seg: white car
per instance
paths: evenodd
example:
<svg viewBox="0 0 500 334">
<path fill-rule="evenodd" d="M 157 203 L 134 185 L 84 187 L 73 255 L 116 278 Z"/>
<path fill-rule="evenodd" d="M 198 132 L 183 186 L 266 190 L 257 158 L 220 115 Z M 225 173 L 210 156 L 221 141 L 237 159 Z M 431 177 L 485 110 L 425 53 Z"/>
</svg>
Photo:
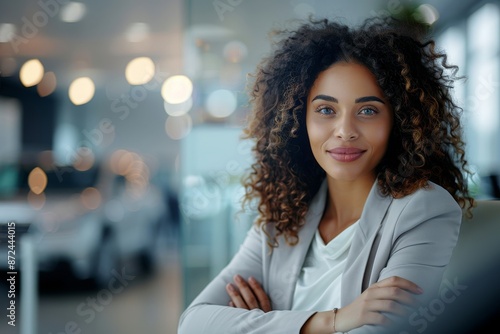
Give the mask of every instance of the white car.
<svg viewBox="0 0 500 334">
<path fill-rule="evenodd" d="M 36 166 L 5 166 L 0 169 L 0 180 L 9 178 L 10 186 L 15 188 L 9 192 L 4 181 L 0 203 L 0 257 L 6 258 L 7 226 L 7 222 L 15 222 L 17 241 L 27 232 L 33 236 L 40 273 L 59 273 L 68 271 L 77 279 L 89 279 L 99 286 L 106 286 L 112 277 L 112 269 L 121 272 L 126 264 L 128 273 L 135 274 L 150 273 L 155 269 L 158 243 L 161 239 L 168 213 L 162 190 L 150 183 L 147 177 L 139 177 L 141 173 L 130 174 L 130 170 L 122 175 L 113 172 L 106 162 L 98 166 L 83 171 L 71 166 L 66 166 L 44 170 L 40 168 L 37 171 L 39 178 L 31 176 L 32 185 L 28 181 Z M 44 191 L 37 195 L 28 190 L 41 180 L 47 179 Z M 6 272 L 6 261 L 0 261 L 1 270 Z M 22 257 L 18 256 L 17 268 Z M 145 165 L 135 164 L 143 169 Z M 12 182 L 13 176 L 17 182 Z"/>
</svg>

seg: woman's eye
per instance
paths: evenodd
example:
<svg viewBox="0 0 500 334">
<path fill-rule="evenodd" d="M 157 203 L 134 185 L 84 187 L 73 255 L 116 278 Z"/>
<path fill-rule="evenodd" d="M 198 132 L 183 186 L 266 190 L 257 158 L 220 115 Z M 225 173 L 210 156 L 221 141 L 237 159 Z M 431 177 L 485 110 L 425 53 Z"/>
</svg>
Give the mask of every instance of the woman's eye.
<svg viewBox="0 0 500 334">
<path fill-rule="evenodd" d="M 319 113 L 323 115 L 329 115 L 334 114 L 334 112 L 331 108 L 323 107 L 322 108 L 318 108 L 317 111 Z"/>
<path fill-rule="evenodd" d="M 372 116 L 378 113 L 375 109 L 369 108 L 365 108 L 361 110 L 360 110 L 359 114 L 367 116 Z"/>
</svg>

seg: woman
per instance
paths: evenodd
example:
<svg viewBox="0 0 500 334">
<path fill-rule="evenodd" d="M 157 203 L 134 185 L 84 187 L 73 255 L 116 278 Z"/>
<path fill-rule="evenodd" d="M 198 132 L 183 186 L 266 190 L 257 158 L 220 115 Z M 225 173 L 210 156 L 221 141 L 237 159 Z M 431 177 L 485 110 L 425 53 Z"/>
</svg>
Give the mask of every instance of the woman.
<svg viewBox="0 0 500 334">
<path fill-rule="evenodd" d="M 413 309 L 437 295 L 444 271 L 457 241 L 463 208 L 473 205 L 473 199 L 469 196 L 465 176 L 467 172 L 459 117 L 461 109 L 454 104 L 450 94 L 456 68 L 446 64 L 446 56 L 435 51 L 433 41 L 422 42 L 419 37 L 395 22 L 370 20 L 356 29 L 325 20 L 305 24 L 291 32 L 286 32 L 272 55 L 259 65 L 251 93 L 252 110 L 245 136 L 255 140 L 254 152 L 256 160 L 245 183 L 247 201 L 257 200 L 258 218 L 239 251 L 225 269 L 206 287 L 181 316 L 178 333 L 330 333 L 335 332 L 368 333 L 377 332 L 395 321 L 411 322 Z"/>
</svg>

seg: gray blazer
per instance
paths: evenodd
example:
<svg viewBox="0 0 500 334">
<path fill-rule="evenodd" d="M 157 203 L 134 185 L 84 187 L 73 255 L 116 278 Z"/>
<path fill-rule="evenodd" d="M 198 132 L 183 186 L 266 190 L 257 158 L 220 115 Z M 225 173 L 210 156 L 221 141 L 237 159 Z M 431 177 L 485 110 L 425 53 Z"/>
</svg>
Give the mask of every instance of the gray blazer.
<svg viewBox="0 0 500 334">
<path fill-rule="evenodd" d="M 353 238 L 342 279 L 341 298 L 341 307 L 348 305 L 370 285 L 389 276 L 400 276 L 418 284 L 425 292 L 419 296 L 424 304 L 437 296 L 445 268 L 449 262 L 458 237 L 462 214 L 461 208 L 447 191 L 434 183 L 429 183 L 429 187 L 399 199 L 381 195 L 375 182 L 368 197 Z M 236 333 L 299 333 L 302 326 L 315 311 L 290 311 L 295 285 L 308 249 L 323 213 L 327 196 L 327 185 L 324 181 L 311 203 L 306 218 L 306 223 L 299 232 L 299 244 L 289 247 L 282 237 L 278 238 L 279 246 L 270 252 L 265 233 L 256 228 L 251 228 L 244 242 L 230 263 L 214 278 L 181 315 L 178 334 L 209 333 L 217 334 Z M 258 309 L 250 311 L 227 306 L 230 300 L 225 289 L 226 284 L 233 281 L 234 274 L 239 274 L 246 278 L 253 276 L 261 283 L 271 299 L 273 311 L 266 313 Z M 376 326 L 363 326 L 348 333 L 377 333 L 381 330 Z"/>
</svg>

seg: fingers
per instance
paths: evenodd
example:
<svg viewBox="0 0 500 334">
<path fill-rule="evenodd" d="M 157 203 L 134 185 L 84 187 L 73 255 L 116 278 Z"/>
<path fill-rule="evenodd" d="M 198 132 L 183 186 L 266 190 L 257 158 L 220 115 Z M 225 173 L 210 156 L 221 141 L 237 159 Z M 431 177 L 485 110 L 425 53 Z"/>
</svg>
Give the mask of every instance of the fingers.
<svg viewBox="0 0 500 334">
<path fill-rule="evenodd" d="M 229 282 L 226 286 L 226 290 L 231 299 L 230 304 L 230 306 L 240 308 L 247 309 L 248 311 L 249 307 L 245 302 L 240 294 L 240 292 L 230 283 Z"/>
<path fill-rule="evenodd" d="M 369 300 L 384 300 L 393 301 L 402 304 L 411 306 L 416 304 L 417 300 L 414 294 L 398 287 L 391 286 L 389 287 L 381 287 L 370 289 L 367 293 Z"/>
<path fill-rule="evenodd" d="M 267 295 L 261 286 L 255 278 L 251 277 L 249 279 L 249 283 L 253 290 L 256 296 L 261 309 L 265 312 L 268 312 L 272 310 L 270 301 Z"/>
<path fill-rule="evenodd" d="M 249 310 L 250 309 L 260 308 L 256 297 L 253 290 L 252 289 L 244 279 L 239 275 L 235 275 L 234 280 L 238 288 L 243 299 L 248 306 Z"/>
<path fill-rule="evenodd" d="M 258 308 L 262 309 L 265 313 L 271 311 L 271 304 L 267 295 L 255 278 L 250 277 L 247 283 L 240 275 L 234 275 L 234 281 L 236 286 L 230 283 L 226 285 L 226 290 L 231 299 L 229 306 L 234 307 L 248 309 L 248 310 Z"/>
<path fill-rule="evenodd" d="M 406 290 L 415 294 L 419 294 L 423 293 L 423 290 L 416 284 L 406 279 L 397 276 L 393 276 L 382 280 L 374 284 L 373 286 L 378 287 L 395 287 Z"/>
</svg>

